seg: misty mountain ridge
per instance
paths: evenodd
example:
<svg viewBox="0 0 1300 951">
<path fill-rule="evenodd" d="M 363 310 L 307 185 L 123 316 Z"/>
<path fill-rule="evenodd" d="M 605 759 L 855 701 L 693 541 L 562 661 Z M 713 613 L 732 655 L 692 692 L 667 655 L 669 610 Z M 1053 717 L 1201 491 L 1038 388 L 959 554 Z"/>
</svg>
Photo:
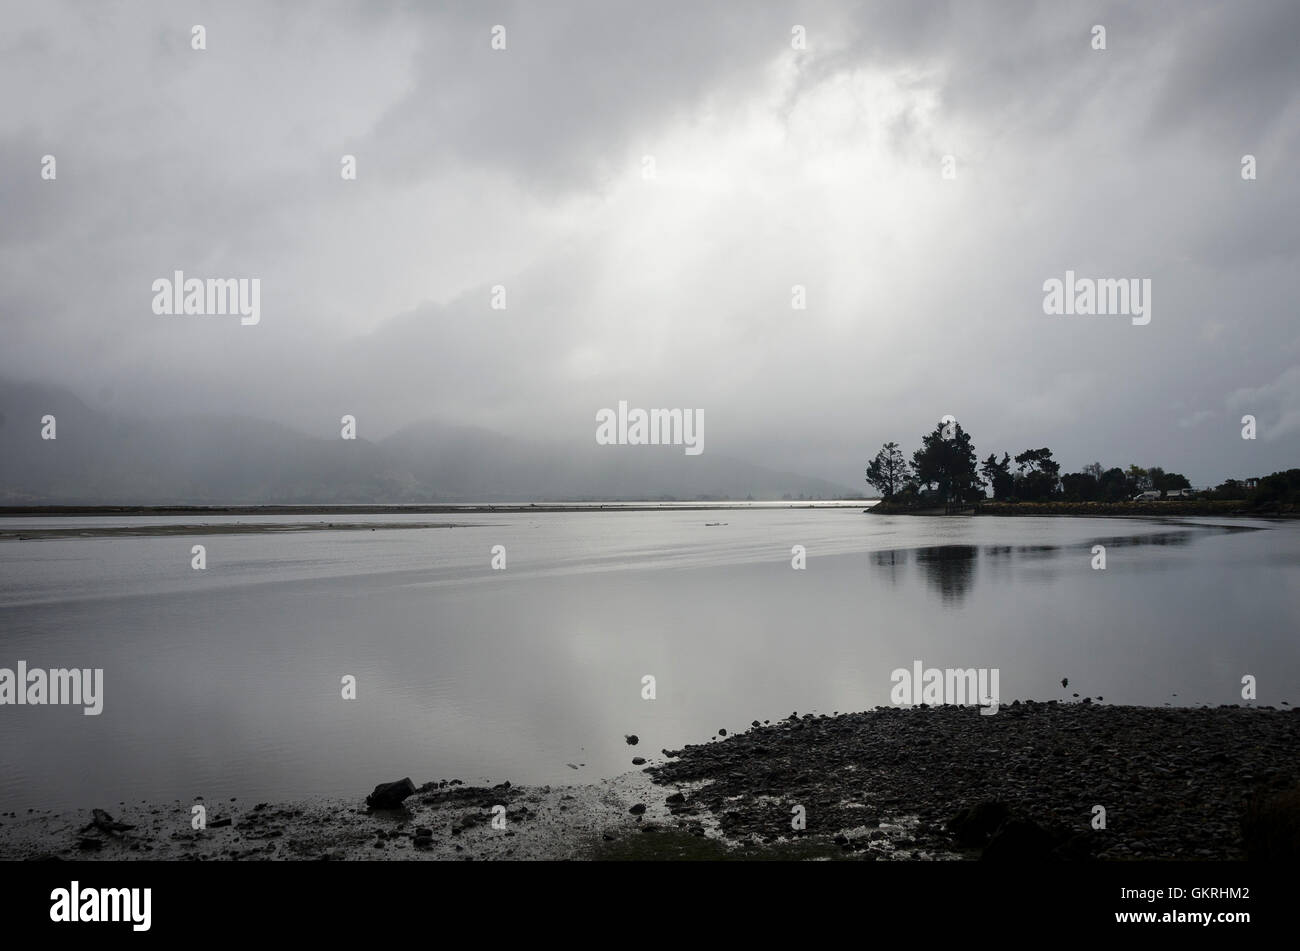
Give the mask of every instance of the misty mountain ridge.
<svg viewBox="0 0 1300 951">
<path fill-rule="evenodd" d="M 316 438 L 279 423 L 255 418 L 212 415 L 151 419 L 96 410 L 63 386 L 0 381 L 0 504 L 326 504 L 656 500 L 766 500 L 852 497 L 863 493 L 824 480 L 776 471 L 722 455 L 685 456 L 679 446 L 598 446 L 580 446 L 521 439 L 433 419 L 417 421 L 378 441 Z M 43 439 L 41 420 L 55 416 L 55 439 Z"/>
</svg>

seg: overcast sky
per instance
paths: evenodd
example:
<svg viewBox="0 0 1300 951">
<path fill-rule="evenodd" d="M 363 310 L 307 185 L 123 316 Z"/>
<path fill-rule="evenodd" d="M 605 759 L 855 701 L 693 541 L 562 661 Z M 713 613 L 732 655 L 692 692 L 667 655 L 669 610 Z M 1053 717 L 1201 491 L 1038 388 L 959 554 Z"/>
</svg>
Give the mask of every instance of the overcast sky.
<svg viewBox="0 0 1300 951">
<path fill-rule="evenodd" d="M 865 460 L 890 438 L 910 451 L 944 413 L 964 424 L 981 455 L 1049 445 L 1068 471 L 1090 462 L 1160 464 L 1202 484 L 1300 465 L 1300 227 L 1300 3 L 1040 3 L 558 2 L 407 4 L 10 3 L 0 4 L 0 377 L 68 385 L 92 405 L 117 412 L 250 414 L 336 437 L 341 414 L 355 414 L 361 436 L 375 439 L 427 417 L 590 446 L 597 410 L 618 405 L 703 409 L 708 450 L 859 486 Z M 187 276 L 260 278 L 262 320 L 154 315 L 152 282 L 180 268 Z M 1151 321 L 1043 314 L 1043 282 L 1070 269 L 1082 277 L 1151 279 Z M 1242 415 L 1257 416 L 1259 439 L 1241 439 Z M 357 180 L 340 177 L 343 155 L 356 156 Z M 206 27 L 206 50 L 190 48 L 195 23 Z M 806 310 L 792 309 L 792 285 L 806 287 Z M 57 179 L 41 179 L 44 155 L 57 158 Z M 1256 156 L 1257 180 L 1242 180 L 1245 154 Z M 506 286 L 506 310 L 489 306 L 496 284 Z M 505 50 L 491 48 L 493 26 L 505 26 Z M 1092 48 L 1096 24 L 1106 27 L 1106 50 Z M 943 156 L 954 156 L 955 178 L 942 177 Z"/>
</svg>

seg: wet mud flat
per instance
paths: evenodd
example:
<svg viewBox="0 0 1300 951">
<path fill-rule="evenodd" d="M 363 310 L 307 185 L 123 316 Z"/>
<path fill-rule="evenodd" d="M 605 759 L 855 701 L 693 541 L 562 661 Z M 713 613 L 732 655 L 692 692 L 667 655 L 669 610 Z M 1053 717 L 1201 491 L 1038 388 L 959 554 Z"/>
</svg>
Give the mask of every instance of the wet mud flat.
<svg viewBox="0 0 1300 951">
<path fill-rule="evenodd" d="M 117 803 L 100 811 L 110 822 L 94 827 L 91 810 L 59 812 L 36 811 L 0 814 L 0 861 L 35 860 L 93 861 L 98 860 L 184 861 L 479 860 L 580 859 L 588 856 L 594 844 L 606 842 L 607 830 L 637 826 L 637 818 L 628 812 L 630 778 L 572 787 L 519 787 L 507 782 L 491 786 L 470 786 L 454 780 L 425 783 L 395 808 L 368 808 L 363 795 L 352 799 L 319 798 L 273 803 L 174 801 L 166 803 Z M 193 805 L 205 806 L 204 829 L 194 829 Z"/>
<path fill-rule="evenodd" d="M 466 785 L 457 780 L 406 784 L 392 803 L 377 794 L 400 783 L 381 784 L 370 797 L 265 803 L 183 801 L 109 805 L 103 810 L 0 812 L 0 860 L 638 860 L 1083 860 L 1295 858 L 1300 847 L 1300 714 L 1284 708 L 1156 708 L 1016 701 L 987 716 L 974 707 L 885 708 L 833 716 L 803 714 L 665 754 L 639 769 L 599 783 L 569 786 Z M 204 805 L 204 829 L 193 829 L 194 805 Z"/>
</svg>

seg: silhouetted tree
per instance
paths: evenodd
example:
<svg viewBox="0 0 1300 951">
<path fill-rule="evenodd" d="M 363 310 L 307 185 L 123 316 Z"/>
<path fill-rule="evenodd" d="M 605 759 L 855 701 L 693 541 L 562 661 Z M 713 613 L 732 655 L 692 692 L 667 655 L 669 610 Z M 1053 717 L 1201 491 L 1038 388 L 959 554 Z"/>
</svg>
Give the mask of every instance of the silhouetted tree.
<svg viewBox="0 0 1300 951">
<path fill-rule="evenodd" d="M 1257 487 L 1249 492 L 1248 500 L 1252 508 L 1280 508 L 1284 506 L 1291 508 L 1300 503 L 1300 469 L 1291 469 L 1284 472 L 1276 472 L 1260 479 Z"/>
<path fill-rule="evenodd" d="M 1116 502 L 1126 500 L 1129 496 L 1127 479 L 1123 470 L 1118 467 L 1113 467 L 1103 472 L 1099 480 L 1098 493 L 1098 500 L 1106 502 Z"/>
<path fill-rule="evenodd" d="M 1098 479 L 1090 473 L 1086 472 L 1068 473 L 1061 476 L 1061 482 L 1062 494 L 1067 501 L 1083 502 L 1088 501 L 1096 501 L 1099 494 L 1099 486 Z"/>
<path fill-rule="evenodd" d="M 1026 500 L 1040 500 L 1049 498 L 1056 493 L 1059 480 L 1059 464 L 1053 460 L 1051 450 L 1045 447 L 1037 450 L 1027 450 L 1016 456 L 1017 472 L 1015 487 L 1016 497 Z"/>
<path fill-rule="evenodd" d="M 888 499 L 903 488 L 910 476 L 909 467 L 897 444 L 891 441 L 884 444 L 876 456 L 866 467 L 866 481 L 877 489 L 884 499 Z"/>
<path fill-rule="evenodd" d="M 980 471 L 985 482 L 992 491 L 995 500 L 1003 501 L 1011 498 L 1014 486 L 1014 480 L 1010 470 L 1010 457 L 1008 453 L 1004 453 L 1003 459 L 999 462 L 996 457 L 996 453 L 991 453 L 989 457 L 981 464 Z"/>
<path fill-rule="evenodd" d="M 1187 478 L 1179 473 L 1167 472 L 1158 467 L 1152 467 L 1148 472 L 1151 488 L 1165 492 L 1172 490 L 1190 488 L 1191 484 Z"/>
<path fill-rule="evenodd" d="M 1209 493 L 1211 498 L 1223 500 L 1239 500 L 1244 499 L 1250 494 L 1244 482 L 1234 479 L 1227 479 Z"/>
<path fill-rule="evenodd" d="M 915 479 L 922 486 L 935 486 L 943 500 L 976 501 L 982 494 L 976 469 L 977 461 L 971 438 L 958 423 L 946 424 L 941 420 L 934 430 L 922 438 L 922 446 L 913 455 L 912 464 Z M 952 436 L 944 437 L 950 424 Z"/>
</svg>

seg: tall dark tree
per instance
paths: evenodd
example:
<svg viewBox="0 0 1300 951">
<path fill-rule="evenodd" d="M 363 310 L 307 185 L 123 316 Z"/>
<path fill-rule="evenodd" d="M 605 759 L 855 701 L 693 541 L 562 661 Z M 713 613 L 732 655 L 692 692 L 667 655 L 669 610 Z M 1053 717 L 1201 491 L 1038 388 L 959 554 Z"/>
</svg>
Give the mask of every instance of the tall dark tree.
<svg viewBox="0 0 1300 951">
<path fill-rule="evenodd" d="M 1189 480 L 1181 474 L 1173 472 L 1169 472 L 1157 467 L 1152 467 L 1148 472 L 1152 489 L 1159 490 L 1163 493 L 1171 490 L 1192 488 Z"/>
<path fill-rule="evenodd" d="M 1040 500 L 1049 498 L 1056 493 L 1059 480 L 1060 465 L 1053 460 L 1051 450 L 1045 447 L 1040 449 L 1025 451 L 1015 457 L 1017 465 L 1016 488 L 1017 497 L 1026 500 Z"/>
<path fill-rule="evenodd" d="M 1078 472 L 1061 475 L 1061 484 L 1062 494 L 1067 501 L 1077 502 L 1096 501 L 1099 494 L 1099 482 L 1090 472 Z"/>
<path fill-rule="evenodd" d="M 1248 500 L 1250 507 L 1257 509 L 1276 509 L 1284 512 L 1283 505 L 1293 509 L 1300 501 L 1300 469 L 1291 469 L 1284 472 L 1276 472 L 1261 478 L 1255 489 L 1249 491 Z"/>
<path fill-rule="evenodd" d="M 941 420 L 934 430 L 922 438 L 922 446 L 913 455 L 912 464 L 916 481 L 924 487 L 935 486 L 944 501 L 976 501 L 982 496 L 977 469 L 977 459 L 971 438 L 957 422 L 945 423 Z"/>
<path fill-rule="evenodd" d="M 1210 492 L 1210 498 L 1226 500 L 1236 500 L 1245 499 L 1249 493 L 1244 482 L 1234 479 L 1228 479 Z"/>
<path fill-rule="evenodd" d="M 1127 478 L 1124 471 L 1118 467 L 1112 467 L 1101 474 L 1098 483 L 1098 500 L 1105 502 L 1116 502 L 1126 500 L 1129 496 Z"/>
<path fill-rule="evenodd" d="M 877 489 L 884 499 L 888 499 L 901 490 L 910 476 L 909 466 L 897 443 L 891 441 L 884 444 L 873 460 L 866 467 L 866 481 Z"/>
<path fill-rule="evenodd" d="M 980 471 L 984 480 L 992 491 L 994 499 L 1000 501 L 1010 499 L 1013 491 L 1014 481 L 1010 468 L 1010 455 L 1004 452 L 1003 459 L 999 462 L 996 457 L 996 453 L 992 453 L 980 466 Z"/>
</svg>

